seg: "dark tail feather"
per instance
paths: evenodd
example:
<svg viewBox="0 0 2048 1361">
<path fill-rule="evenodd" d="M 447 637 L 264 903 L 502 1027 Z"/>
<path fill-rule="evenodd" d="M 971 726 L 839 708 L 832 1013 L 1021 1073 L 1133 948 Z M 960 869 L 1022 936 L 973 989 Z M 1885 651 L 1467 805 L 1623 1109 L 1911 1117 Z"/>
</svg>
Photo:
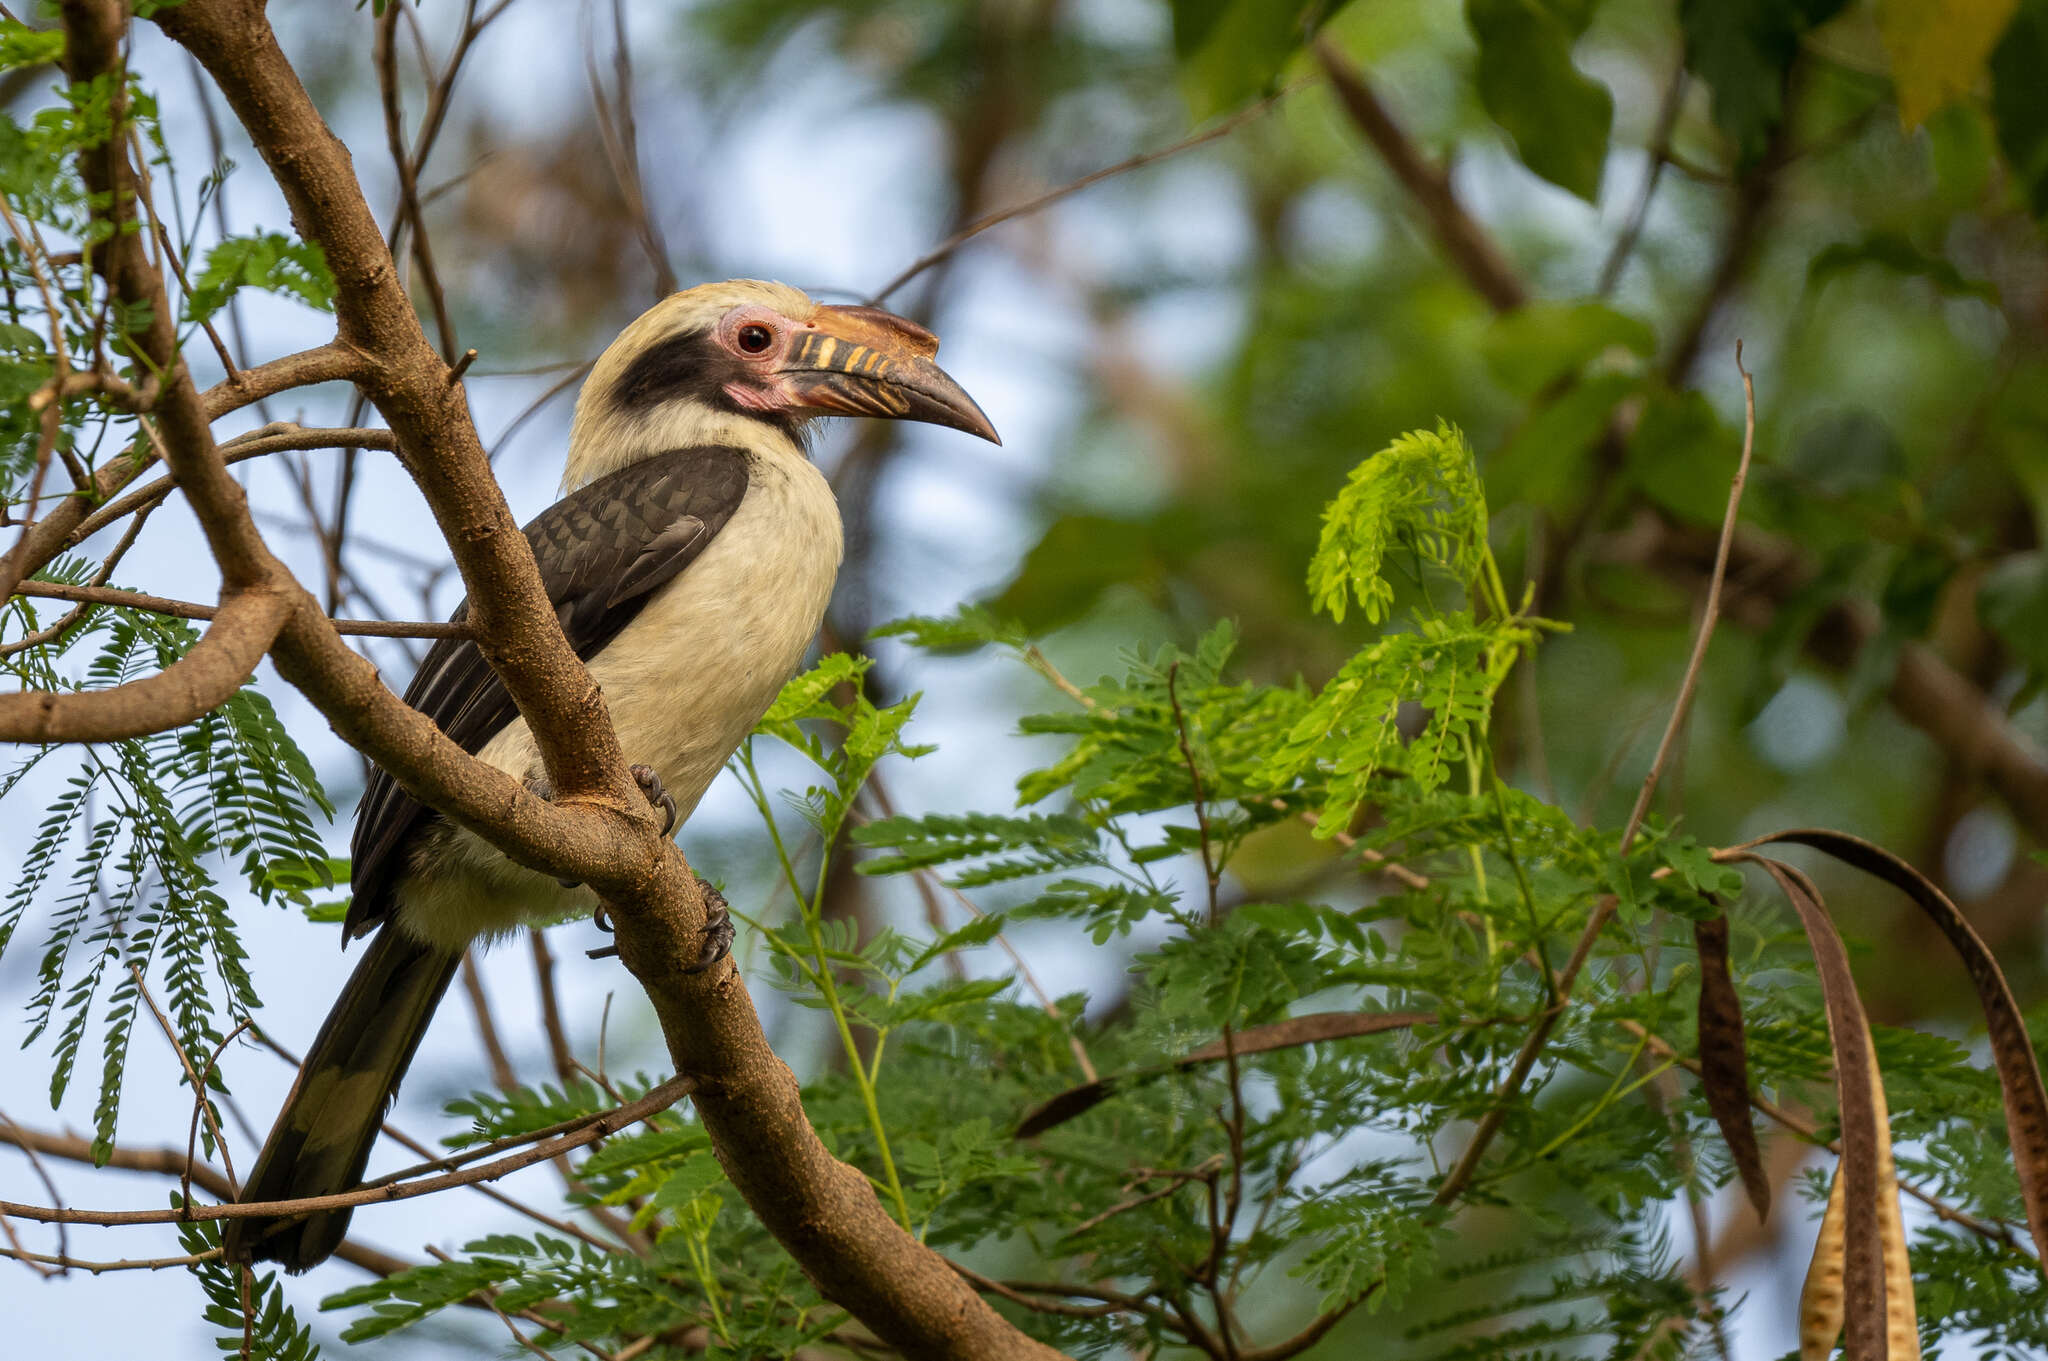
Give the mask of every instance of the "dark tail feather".
<svg viewBox="0 0 2048 1361">
<path fill-rule="evenodd" d="M 241 1202 L 276 1201 L 339 1193 L 358 1185 L 391 1100 L 460 958 L 413 940 L 392 924 L 377 932 L 317 1036 L 261 1154 L 241 1190 Z M 292 1218 L 238 1218 L 225 1221 L 225 1256 L 232 1261 L 271 1260 L 296 1274 L 328 1258 L 343 1239 L 353 1211 L 345 1208 Z"/>
</svg>

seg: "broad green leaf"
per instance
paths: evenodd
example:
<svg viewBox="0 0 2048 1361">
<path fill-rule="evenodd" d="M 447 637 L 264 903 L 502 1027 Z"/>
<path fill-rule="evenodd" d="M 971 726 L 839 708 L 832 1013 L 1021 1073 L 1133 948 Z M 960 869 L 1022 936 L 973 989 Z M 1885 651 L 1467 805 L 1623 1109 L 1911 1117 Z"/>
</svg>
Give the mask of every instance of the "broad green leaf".
<svg viewBox="0 0 2048 1361">
<path fill-rule="evenodd" d="M 1309 35 L 1343 3 L 1329 4 L 1316 0 L 1171 0 L 1174 44 L 1180 71 L 1180 85 L 1196 121 L 1233 108 L 1265 92 Z"/>
<path fill-rule="evenodd" d="M 1970 92 L 1982 75 L 1991 52 L 2018 9 L 2018 0 L 1877 0 L 1877 23 L 1892 66 L 1901 120 L 1907 130 L 1917 128 L 1935 111 Z"/>
<path fill-rule="evenodd" d="M 1688 69 L 1712 88 L 1712 117 L 1733 144 L 1737 166 L 1745 169 L 1761 158 L 1783 116 L 1786 81 L 1803 33 L 1833 18 L 1847 0 L 1681 0 L 1679 9 Z"/>
<path fill-rule="evenodd" d="M 2009 556 L 1987 573 L 1978 588 L 1977 601 L 1979 617 L 2028 667 L 2036 671 L 2048 671 L 2048 553 L 2035 551 Z"/>
<path fill-rule="evenodd" d="M 1590 6 L 1551 0 L 1466 0 L 1466 19 L 1478 44 L 1477 85 L 1482 104 L 1496 123 L 1513 138 L 1520 159 L 1531 171 L 1590 202 L 1596 201 L 1607 156 L 1613 113 L 1613 97 L 1604 85 L 1580 71 L 1572 62 L 1572 47 L 1590 15 Z"/>
<path fill-rule="evenodd" d="M 1642 389 L 1645 380 L 1631 373 L 1598 373 L 1579 382 L 1555 399 L 1536 408 L 1488 463 L 1488 485 L 1503 504 L 1529 504 L 1552 509 L 1569 506 L 1581 492 L 1595 442 L 1607 426 L 1616 406 Z"/>
<path fill-rule="evenodd" d="M 1724 424 L 1707 399 L 1696 391 L 1676 393 L 1660 389 L 1647 398 L 1636 430 L 1628 443 L 1627 466 L 1630 479 L 1648 498 L 1680 518 L 1700 525 L 1717 525 L 1723 520 L 1730 483 L 1739 459 L 1741 434 Z"/>
<path fill-rule="evenodd" d="M 2000 147 L 2028 206 L 2037 219 L 2048 218 L 2048 82 L 2042 75 L 2048 68 L 2048 0 L 2023 0 L 1991 57 L 1992 106 Z"/>
<path fill-rule="evenodd" d="M 1991 282 L 1966 277 L 1949 259 L 1923 250 L 1899 232 L 1881 230 L 1869 233 L 1857 241 L 1831 244 L 1816 254 L 1808 266 L 1807 285 L 1816 292 L 1838 276 L 1864 265 L 1873 265 L 1902 276 L 1923 278 L 1945 294 L 1978 298 L 1995 305 L 2000 301 L 1997 289 Z"/>
</svg>

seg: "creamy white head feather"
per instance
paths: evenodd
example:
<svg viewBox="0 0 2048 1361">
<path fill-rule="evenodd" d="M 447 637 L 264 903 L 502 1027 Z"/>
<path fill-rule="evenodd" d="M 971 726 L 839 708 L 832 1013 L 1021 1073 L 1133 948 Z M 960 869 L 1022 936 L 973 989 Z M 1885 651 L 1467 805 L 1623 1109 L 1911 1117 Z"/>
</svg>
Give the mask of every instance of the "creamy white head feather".
<svg viewBox="0 0 2048 1361">
<path fill-rule="evenodd" d="M 666 297 L 627 326 L 596 362 L 584 384 L 576 406 L 562 486 L 566 492 L 647 457 L 673 449 L 712 444 L 728 444 L 802 459 L 805 453 L 796 440 L 757 418 L 683 401 L 663 403 L 632 412 L 622 411 L 611 395 L 636 357 L 674 336 L 715 326 L 733 308 L 748 304 L 765 305 L 795 322 L 807 322 L 819 306 L 799 289 L 780 283 L 756 280 L 732 280 L 695 286 Z"/>
</svg>

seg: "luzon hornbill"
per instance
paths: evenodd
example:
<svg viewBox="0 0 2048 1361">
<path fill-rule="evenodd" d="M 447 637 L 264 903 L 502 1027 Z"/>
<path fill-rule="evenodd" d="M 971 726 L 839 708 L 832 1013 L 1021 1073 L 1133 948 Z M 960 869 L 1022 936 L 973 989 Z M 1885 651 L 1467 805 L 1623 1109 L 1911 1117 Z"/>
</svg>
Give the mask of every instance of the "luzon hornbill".
<svg viewBox="0 0 2048 1361">
<path fill-rule="evenodd" d="M 674 824 L 685 817 L 796 668 L 819 628 L 842 554 L 842 526 L 830 485 L 806 457 L 809 421 L 833 413 L 930 422 L 998 440 L 976 403 L 932 361 L 938 341 L 920 326 L 873 307 L 819 305 L 794 288 L 753 280 L 699 285 L 668 297 L 629 326 L 599 359 L 578 398 L 560 499 L 525 527 L 547 592 L 569 641 L 601 688 L 634 776 Z M 245 1202 L 292 1200 L 344 1191 L 359 1183 L 385 1112 L 464 951 L 474 942 L 597 907 L 593 893 L 520 866 L 411 798 L 384 771 L 374 770 L 357 811 L 344 941 L 376 932 L 315 1040 L 240 1198 Z M 533 739 L 500 680 L 470 641 L 440 640 L 429 652 L 404 697 L 468 751 L 545 795 L 545 774 Z M 223 1237 L 230 1261 L 273 1260 L 297 1273 L 327 1258 L 345 1236 L 349 1209 L 285 1217 L 229 1219 Z M 733 931 L 719 903 L 698 967 L 724 956 Z"/>
</svg>

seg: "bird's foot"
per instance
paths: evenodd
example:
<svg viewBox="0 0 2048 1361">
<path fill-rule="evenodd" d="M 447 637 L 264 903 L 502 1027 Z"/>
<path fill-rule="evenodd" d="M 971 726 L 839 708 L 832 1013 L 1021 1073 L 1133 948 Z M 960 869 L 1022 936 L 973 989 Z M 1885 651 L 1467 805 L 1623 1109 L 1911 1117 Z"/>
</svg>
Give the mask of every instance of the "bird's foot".
<svg viewBox="0 0 2048 1361">
<path fill-rule="evenodd" d="M 651 767 L 643 764 L 635 764 L 629 770 L 649 803 L 662 809 L 664 814 L 663 836 L 668 836 L 673 832 L 678 818 L 678 805 L 673 796 L 667 793 L 659 776 Z"/>
<path fill-rule="evenodd" d="M 720 891 L 708 881 L 699 876 L 697 882 L 706 908 L 706 922 L 703 932 L 703 941 L 697 963 L 684 969 L 685 974 L 696 974 L 707 970 L 729 954 L 736 932 L 727 902 Z"/>
<path fill-rule="evenodd" d="M 683 973 L 694 974 L 703 972 L 728 955 L 736 933 L 727 901 L 713 884 L 699 876 L 696 880 L 706 907 L 706 923 L 699 957 L 696 963 L 685 968 Z M 614 929 L 601 903 L 593 914 L 593 924 L 609 935 Z M 620 953 L 617 945 L 611 945 L 586 951 L 587 956 L 593 959 L 615 957 Z"/>
</svg>

